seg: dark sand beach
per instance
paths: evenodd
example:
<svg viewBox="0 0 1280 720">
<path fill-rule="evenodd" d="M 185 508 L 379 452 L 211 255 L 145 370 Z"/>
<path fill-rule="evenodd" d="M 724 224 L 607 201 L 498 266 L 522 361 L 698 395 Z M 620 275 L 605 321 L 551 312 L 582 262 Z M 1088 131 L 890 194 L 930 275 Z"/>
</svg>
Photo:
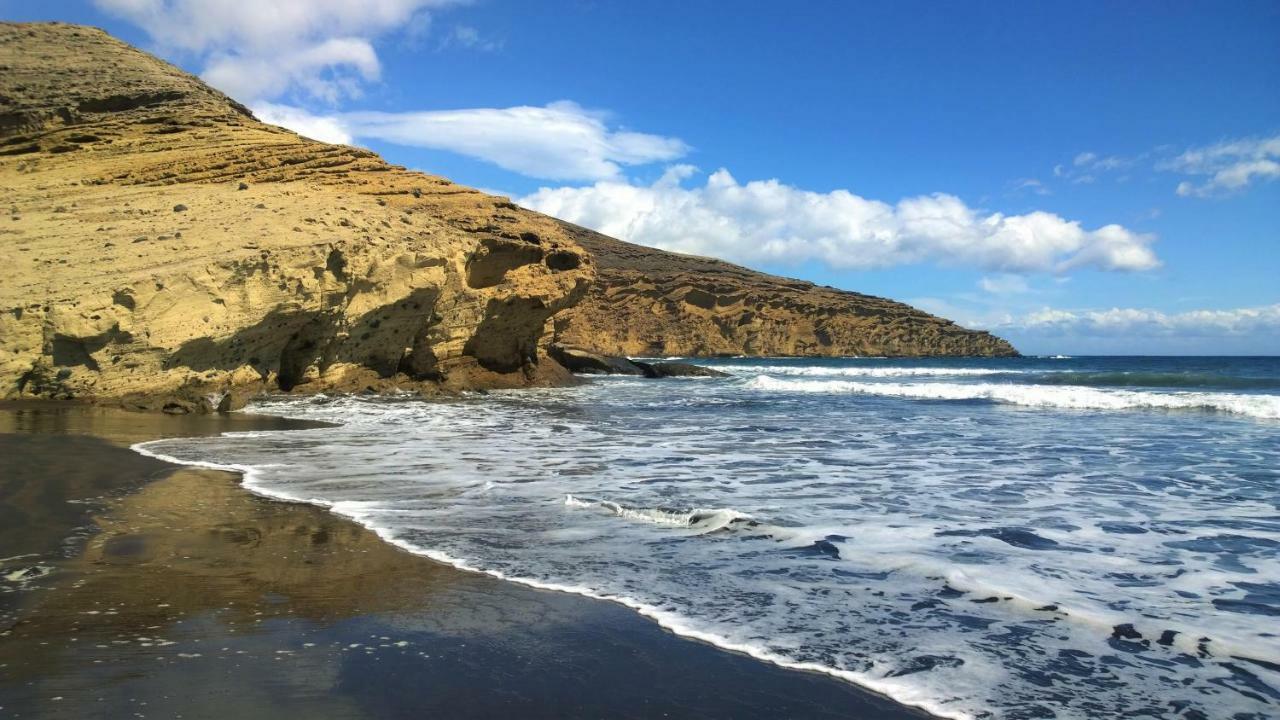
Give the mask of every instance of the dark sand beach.
<svg viewBox="0 0 1280 720">
<path fill-rule="evenodd" d="M 673 635 L 624 607 L 561 593 L 536 590 L 447 567 L 388 545 L 365 529 L 316 507 L 270 501 L 246 492 L 234 474 L 174 466 L 133 453 L 127 445 L 150 438 L 291 426 L 279 419 L 244 416 L 167 417 L 61 405 L 9 405 L 0 407 L 0 573 L 0 716 L 20 718 L 142 717 L 221 718 L 571 717 L 902 718 L 926 716 L 826 676 L 788 670 Z"/>
</svg>

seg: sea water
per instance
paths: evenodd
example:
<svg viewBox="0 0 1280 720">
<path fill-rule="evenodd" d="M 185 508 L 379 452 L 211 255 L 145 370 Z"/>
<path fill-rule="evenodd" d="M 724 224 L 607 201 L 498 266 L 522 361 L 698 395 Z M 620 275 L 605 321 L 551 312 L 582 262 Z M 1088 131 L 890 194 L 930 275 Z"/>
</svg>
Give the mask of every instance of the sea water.
<svg viewBox="0 0 1280 720">
<path fill-rule="evenodd" d="M 154 441 L 136 447 L 149 455 L 244 471 L 248 488 L 273 497 L 326 505 L 412 552 L 515 581 L 622 602 L 679 633 L 781 664 L 826 672 L 944 716 L 974 718 L 1259 718 L 1280 716 L 1280 359 L 1036 358 L 977 360 L 848 359 L 706 360 L 731 376 L 723 379 L 588 378 L 580 387 L 492 393 L 443 402 L 367 397 L 278 398 L 257 402 L 254 412 L 339 423 L 338 427 Z"/>
</svg>

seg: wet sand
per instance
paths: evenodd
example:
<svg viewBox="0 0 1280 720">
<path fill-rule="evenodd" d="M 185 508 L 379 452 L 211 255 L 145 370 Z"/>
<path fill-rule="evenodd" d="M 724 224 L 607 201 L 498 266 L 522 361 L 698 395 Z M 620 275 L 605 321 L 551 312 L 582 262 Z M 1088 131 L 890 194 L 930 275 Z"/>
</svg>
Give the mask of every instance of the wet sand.
<svg viewBox="0 0 1280 720">
<path fill-rule="evenodd" d="M 180 418 L 76 407 L 0 405 L 0 579 L 0 649 L 0 717 L 361 718 L 628 718 L 924 718 L 928 716 L 823 675 L 788 670 L 673 635 L 622 606 L 566 594 L 536 590 L 444 566 L 392 547 L 361 527 L 316 507 L 271 501 L 245 492 L 234 474 L 173 466 L 127 450 L 131 442 L 160 437 L 295 426 L 286 421 L 242 415 Z"/>
</svg>

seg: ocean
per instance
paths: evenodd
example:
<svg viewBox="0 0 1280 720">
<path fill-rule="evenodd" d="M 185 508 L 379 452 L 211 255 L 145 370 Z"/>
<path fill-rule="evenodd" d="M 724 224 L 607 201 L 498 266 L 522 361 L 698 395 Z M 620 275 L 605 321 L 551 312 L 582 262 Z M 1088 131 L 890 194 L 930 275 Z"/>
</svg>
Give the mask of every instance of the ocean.
<svg viewBox="0 0 1280 720">
<path fill-rule="evenodd" d="M 336 423 L 337 427 L 159 440 L 134 446 L 142 453 L 183 463 L 239 470 L 254 493 L 327 506 L 413 553 L 525 584 L 616 601 L 647 615 L 673 631 L 782 665 L 829 673 L 942 716 L 962 718 L 1259 718 L 1280 716 L 1280 358 L 1055 357 L 1003 359 L 723 359 L 699 361 L 732 374 L 726 379 L 590 377 L 578 387 L 489 393 L 436 402 L 390 397 L 283 397 L 258 400 L 251 412 Z"/>
</svg>

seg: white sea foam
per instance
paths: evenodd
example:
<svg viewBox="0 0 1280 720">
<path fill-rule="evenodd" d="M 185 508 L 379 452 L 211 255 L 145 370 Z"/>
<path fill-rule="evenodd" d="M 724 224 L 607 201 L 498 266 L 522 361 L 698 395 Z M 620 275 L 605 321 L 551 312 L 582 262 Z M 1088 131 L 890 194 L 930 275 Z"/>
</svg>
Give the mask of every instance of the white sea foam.
<svg viewBox="0 0 1280 720">
<path fill-rule="evenodd" d="M 45 565 L 32 565 L 5 572 L 4 570 L 0 570 L 0 578 L 9 582 L 23 583 L 29 581 L 41 578 L 55 571 L 54 567 Z"/>
<path fill-rule="evenodd" d="M 1095 718 L 1130 713 L 1175 717 L 1174 706 L 1151 706 L 1153 696 L 1213 715 L 1273 714 L 1280 673 L 1230 656 L 1280 664 L 1280 640 L 1267 633 L 1267 586 L 1280 578 L 1280 519 L 1274 514 L 1280 442 L 1275 423 L 1244 423 L 1213 414 L 1011 413 L 959 403 L 849 403 L 821 377 L 789 377 L 773 383 L 815 383 L 819 390 L 761 398 L 759 380 L 673 385 L 658 382 L 604 383 L 435 404 L 355 398 L 267 400 L 256 411 L 344 423 L 341 427 L 151 442 L 138 447 L 143 452 L 202 466 L 247 471 L 246 487 L 273 497 L 314 502 L 353 519 L 409 551 L 494 577 L 621 603 L 680 633 L 786 666 L 825 672 L 947 717 L 1028 716 L 1048 704 L 1056 718 Z M 935 383 L 852 383 L 883 388 L 963 386 L 955 380 Z"/>
<path fill-rule="evenodd" d="M 736 375 L 767 373 L 771 375 L 815 377 L 865 377 L 878 378 L 901 377 L 962 377 L 1000 375 L 1018 375 L 1027 372 L 1019 369 L 946 367 L 846 366 L 797 365 L 729 365 L 718 368 Z"/>
<path fill-rule="evenodd" d="M 750 515 L 726 508 L 711 509 L 705 508 L 696 508 L 689 510 L 675 510 L 659 508 L 632 508 L 607 500 L 590 500 L 578 498 L 570 494 L 566 494 L 564 504 L 569 507 L 584 508 L 602 508 L 622 518 L 695 530 L 699 533 L 707 533 L 722 529 L 736 521 L 752 519 Z"/>
<path fill-rule="evenodd" d="M 1157 392 L 1104 389 L 1079 386 L 1049 386 L 985 383 L 871 383 L 837 380 L 793 380 L 761 375 L 749 381 L 748 386 L 754 389 L 772 392 L 847 393 L 934 400 L 986 400 L 1030 407 L 1107 410 L 1151 409 L 1216 411 L 1263 419 L 1280 419 L 1280 396 L 1205 392 Z"/>
</svg>

